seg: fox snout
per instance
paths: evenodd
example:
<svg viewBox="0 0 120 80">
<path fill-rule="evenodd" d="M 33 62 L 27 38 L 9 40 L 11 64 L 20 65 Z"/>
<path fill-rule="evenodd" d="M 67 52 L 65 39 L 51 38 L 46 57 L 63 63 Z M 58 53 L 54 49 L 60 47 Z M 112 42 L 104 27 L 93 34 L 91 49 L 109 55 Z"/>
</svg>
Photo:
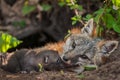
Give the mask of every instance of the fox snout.
<svg viewBox="0 0 120 80">
<path fill-rule="evenodd" d="M 67 51 L 69 52 L 66 52 L 63 54 L 61 58 L 65 63 L 70 64 L 71 64 L 71 60 L 75 57 L 75 54 L 71 51 Z"/>
<path fill-rule="evenodd" d="M 71 65 L 71 59 L 70 59 L 66 56 L 65 55 L 61 57 L 62 61 L 66 64 Z"/>
</svg>

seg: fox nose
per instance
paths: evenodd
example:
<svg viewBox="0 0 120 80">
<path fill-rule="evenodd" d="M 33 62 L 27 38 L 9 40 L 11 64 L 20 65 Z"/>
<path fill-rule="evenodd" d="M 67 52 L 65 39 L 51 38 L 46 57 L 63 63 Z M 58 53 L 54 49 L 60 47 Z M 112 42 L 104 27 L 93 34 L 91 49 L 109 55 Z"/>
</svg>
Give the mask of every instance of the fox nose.
<svg viewBox="0 0 120 80">
<path fill-rule="evenodd" d="M 63 58 L 63 60 L 66 61 L 68 61 L 68 57 L 67 59 L 64 55 Z"/>
</svg>

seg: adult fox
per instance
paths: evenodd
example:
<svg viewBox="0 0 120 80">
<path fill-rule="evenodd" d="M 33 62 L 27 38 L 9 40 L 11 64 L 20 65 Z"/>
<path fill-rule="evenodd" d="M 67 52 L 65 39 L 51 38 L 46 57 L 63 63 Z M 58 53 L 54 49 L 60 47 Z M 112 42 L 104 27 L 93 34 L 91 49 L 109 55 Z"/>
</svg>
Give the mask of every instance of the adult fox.
<svg viewBox="0 0 120 80">
<path fill-rule="evenodd" d="M 116 49 L 118 45 L 118 41 L 114 40 L 104 40 L 96 37 L 96 30 L 94 25 L 93 24 L 93 19 L 90 19 L 87 23 L 81 30 L 82 31 L 78 31 L 80 32 L 76 34 L 71 34 L 71 36 L 69 36 L 65 42 L 64 47 L 63 45 L 63 50 L 62 61 L 63 59 L 66 63 L 74 65 L 78 65 L 78 67 L 74 68 L 72 68 L 72 71 L 74 71 L 78 73 L 80 73 L 84 70 L 84 66 L 90 65 L 94 65 L 98 67 L 99 66 L 105 63 L 108 59 L 108 58 L 112 52 Z"/>
</svg>

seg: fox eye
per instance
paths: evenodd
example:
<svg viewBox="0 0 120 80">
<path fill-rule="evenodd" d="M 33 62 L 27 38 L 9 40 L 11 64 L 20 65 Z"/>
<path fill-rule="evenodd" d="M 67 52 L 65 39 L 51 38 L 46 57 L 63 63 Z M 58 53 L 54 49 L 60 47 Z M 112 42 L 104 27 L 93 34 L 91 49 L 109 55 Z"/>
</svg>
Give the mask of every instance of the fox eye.
<svg viewBox="0 0 120 80">
<path fill-rule="evenodd" d="M 44 61 L 47 65 L 49 57 L 47 56 L 44 57 Z"/>
<path fill-rule="evenodd" d="M 76 47 L 76 43 L 74 42 L 73 41 L 72 48 L 74 49 Z"/>
<path fill-rule="evenodd" d="M 81 58 L 86 59 L 90 59 L 85 55 L 81 55 Z"/>
</svg>

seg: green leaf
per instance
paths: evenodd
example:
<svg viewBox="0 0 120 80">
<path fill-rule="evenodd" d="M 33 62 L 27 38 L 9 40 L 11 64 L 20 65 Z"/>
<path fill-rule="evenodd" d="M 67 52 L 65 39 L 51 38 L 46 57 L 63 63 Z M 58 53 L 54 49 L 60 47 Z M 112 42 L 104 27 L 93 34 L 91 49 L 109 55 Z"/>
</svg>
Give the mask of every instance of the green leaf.
<svg viewBox="0 0 120 80">
<path fill-rule="evenodd" d="M 120 8 L 120 0 L 112 0 L 112 3 L 116 6 Z"/>
<path fill-rule="evenodd" d="M 26 20 L 22 20 L 20 21 L 16 21 L 12 22 L 12 25 L 16 27 L 18 27 L 18 26 L 22 28 L 23 28 L 27 25 L 25 21 Z"/>
<path fill-rule="evenodd" d="M 71 35 L 71 31 L 69 30 L 68 29 L 68 34 L 63 38 L 66 39 Z"/>
<path fill-rule="evenodd" d="M 102 26 L 98 25 L 96 25 L 97 36 L 100 37 L 102 37 L 102 33 L 104 30 L 104 28 Z"/>
<path fill-rule="evenodd" d="M 78 75 L 77 77 L 81 79 L 85 78 L 86 77 L 82 74 Z"/>
<path fill-rule="evenodd" d="M 113 10 L 111 8 L 107 8 L 106 10 L 105 8 L 106 13 L 109 13 Z"/>
<path fill-rule="evenodd" d="M 87 21 L 93 17 L 91 14 L 87 14 L 86 17 L 82 18 Z"/>
<path fill-rule="evenodd" d="M 11 44 L 10 42 L 11 47 L 15 47 L 21 43 L 23 42 L 18 40 L 14 37 L 11 38 Z"/>
<path fill-rule="evenodd" d="M 80 5 L 78 5 L 78 10 L 82 11 L 83 9 L 84 8 Z"/>
<path fill-rule="evenodd" d="M 39 71 L 42 72 L 43 70 L 43 65 L 39 63 L 38 65 L 39 67 Z"/>
<path fill-rule="evenodd" d="M 106 25 L 107 28 L 110 29 L 112 28 L 114 24 L 116 24 L 114 17 L 110 14 L 109 13 L 107 14 L 108 13 L 104 14 L 103 18 L 102 16 L 103 21 Z"/>
<path fill-rule="evenodd" d="M 71 3 L 71 0 L 64 0 L 68 3 Z"/>
<path fill-rule="evenodd" d="M 74 16 L 70 19 L 73 21 L 77 21 L 81 20 L 81 16 Z"/>
<path fill-rule="evenodd" d="M 9 44 L 2 44 L 1 51 L 1 52 L 5 53 L 9 48 L 11 48 Z"/>
<path fill-rule="evenodd" d="M 78 21 L 72 21 L 72 25 L 75 25 L 77 22 Z"/>
<path fill-rule="evenodd" d="M 96 65 L 87 65 L 83 68 L 85 68 L 85 70 L 90 71 L 96 69 Z"/>
<path fill-rule="evenodd" d="M 76 5 L 72 5 L 71 4 L 70 9 L 78 9 L 78 4 L 74 4 Z"/>
<path fill-rule="evenodd" d="M 71 18 L 72 21 L 76 21 L 77 20 L 76 16 L 75 16 Z"/>
<path fill-rule="evenodd" d="M 100 17 L 101 16 L 97 15 L 94 17 L 94 21 L 98 24 L 99 24 L 99 21 Z"/>
<path fill-rule="evenodd" d="M 61 7 L 65 6 L 66 3 L 63 1 L 62 1 L 57 4 Z"/>
<path fill-rule="evenodd" d="M 100 9 L 94 12 L 94 15 L 99 15 L 103 14 L 104 10 L 103 8 Z"/>
<path fill-rule="evenodd" d="M 36 9 L 36 6 L 30 5 L 24 5 L 22 9 L 22 11 L 23 15 L 27 15 L 32 12 Z"/>
<path fill-rule="evenodd" d="M 43 11 L 48 11 L 53 7 L 51 5 L 47 4 L 43 4 L 41 5 L 43 9 Z"/>
<path fill-rule="evenodd" d="M 74 5 L 70 3 L 69 5 L 71 10 L 73 9 L 77 9 L 81 11 L 83 10 L 82 6 L 77 4 L 74 4 Z"/>
<path fill-rule="evenodd" d="M 81 16 L 74 16 L 70 19 L 72 20 L 72 25 L 74 25 L 79 21 L 81 20 Z"/>
<path fill-rule="evenodd" d="M 22 41 L 17 40 L 15 37 L 13 37 L 10 35 L 6 33 L 2 33 L 0 37 L 0 52 L 4 52 L 3 53 L 7 52 L 8 49 L 13 48 L 20 44 Z"/>
<path fill-rule="evenodd" d="M 114 31 L 117 31 L 115 32 L 120 33 L 120 26 L 116 24 L 114 24 L 113 27 Z"/>
</svg>

